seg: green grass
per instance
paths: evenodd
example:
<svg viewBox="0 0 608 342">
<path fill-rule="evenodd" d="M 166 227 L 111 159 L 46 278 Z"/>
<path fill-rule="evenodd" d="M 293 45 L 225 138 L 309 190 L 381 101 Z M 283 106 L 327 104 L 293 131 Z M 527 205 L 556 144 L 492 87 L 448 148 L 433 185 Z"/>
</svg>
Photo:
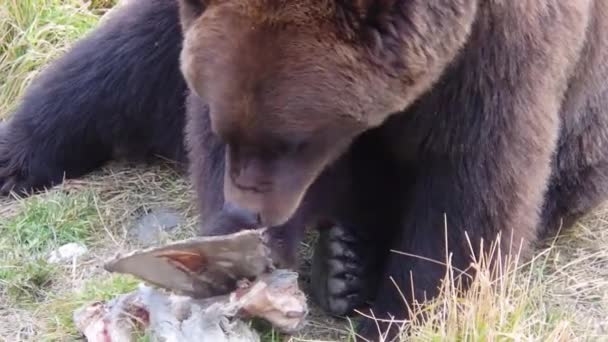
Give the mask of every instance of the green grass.
<svg viewBox="0 0 608 342">
<path fill-rule="evenodd" d="M 28 322 L 32 332 L 32 340 L 51 340 L 74 339 L 79 336 L 72 321 L 72 314 L 75 309 L 91 302 L 110 299 L 134 289 L 138 281 L 130 277 L 111 275 L 101 269 L 100 264 L 116 253 L 132 250 L 134 246 L 126 233 L 136 217 L 150 208 L 173 206 L 187 214 L 191 211 L 191 201 L 187 197 L 189 190 L 184 181 L 169 169 L 160 167 L 156 170 L 129 169 L 123 173 L 113 169 L 85 180 L 69 182 L 46 193 L 19 200 L 0 199 L 0 316 L 14 315 Z M 73 263 L 51 264 L 45 262 L 51 251 L 70 241 L 85 244 L 90 252 Z M 17 334 L 21 328 L 12 321 L 0 321 L 0 339 Z M 193 227 L 193 222 L 189 222 L 176 233 L 175 238 L 191 234 L 185 233 Z"/>
<path fill-rule="evenodd" d="M 2 0 L 0 8 L 0 76 L 0 117 L 5 116 L 15 108 L 18 99 L 26 87 L 41 69 L 52 60 L 68 49 L 71 43 L 95 26 L 99 19 L 98 8 L 105 3 L 115 2 L 95 0 L 92 4 L 79 0 Z"/>
<path fill-rule="evenodd" d="M 0 224 L 0 235 L 4 246 L 19 246 L 19 250 L 29 254 L 39 254 L 47 251 L 51 248 L 56 247 L 72 242 L 87 242 L 92 237 L 92 233 L 99 224 L 99 220 L 92 193 L 85 192 L 75 195 L 62 192 L 54 192 L 49 195 L 33 197 L 22 202 L 22 207 L 18 215 Z"/>
<path fill-rule="evenodd" d="M 73 314 L 75 310 L 86 305 L 99 301 L 108 301 L 113 299 L 118 295 L 127 293 L 135 290 L 140 281 L 129 276 L 117 275 L 112 275 L 105 278 L 90 280 L 87 282 L 82 290 L 65 293 L 59 296 L 54 296 L 39 309 L 52 314 L 46 316 L 46 331 L 42 334 L 42 338 L 46 340 L 61 340 L 69 337 L 75 339 L 79 336 L 73 321 Z"/>
<path fill-rule="evenodd" d="M 46 262 L 50 252 L 62 245 L 72 242 L 77 242 L 86 244 L 92 239 L 93 233 L 99 224 L 99 219 L 90 193 L 84 192 L 77 195 L 71 195 L 60 192 L 55 192 L 44 196 L 37 196 L 20 202 L 17 215 L 0 221 L 0 283 L 7 295 L 15 301 L 26 302 L 35 301 L 40 298 L 45 289 L 52 284 L 53 279 L 57 272 L 57 267 Z"/>
<path fill-rule="evenodd" d="M 39 258 L 19 258 L 15 259 L 5 259 L 0 266 L 0 282 L 5 296 L 12 301 L 16 303 L 28 303 L 42 299 L 46 294 L 46 290 L 52 283 L 53 277 L 56 273 L 56 267 Z"/>
</svg>

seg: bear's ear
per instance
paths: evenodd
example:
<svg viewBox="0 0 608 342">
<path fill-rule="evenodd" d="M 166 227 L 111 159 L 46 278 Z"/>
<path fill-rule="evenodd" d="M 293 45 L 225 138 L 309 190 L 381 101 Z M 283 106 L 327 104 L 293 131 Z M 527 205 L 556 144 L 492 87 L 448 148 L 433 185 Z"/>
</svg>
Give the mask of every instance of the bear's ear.
<svg viewBox="0 0 608 342">
<path fill-rule="evenodd" d="M 209 1 L 210 0 L 179 0 L 180 16 L 180 20 L 183 32 L 185 32 L 189 29 L 191 25 L 198 17 L 202 15 Z"/>
</svg>

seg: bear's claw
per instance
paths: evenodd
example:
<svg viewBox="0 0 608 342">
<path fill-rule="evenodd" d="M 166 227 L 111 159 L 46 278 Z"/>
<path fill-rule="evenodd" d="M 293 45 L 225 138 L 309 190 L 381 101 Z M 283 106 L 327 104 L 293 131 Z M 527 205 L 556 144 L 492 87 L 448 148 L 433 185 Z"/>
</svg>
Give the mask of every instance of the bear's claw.
<svg viewBox="0 0 608 342">
<path fill-rule="evenodd" d="M 338 226 L 322 230 L 313 256 L 312 279 L 312 287 L 313 295 L 320 306 L 333 315 L 342 316 L 350 314 L 353 310 L 363 305 L 369 294 L 369 288 L 370 280 L 368 271 L 364 265 L 368 264 L 362 258 L 363 251 L 361 242 L 348 230 Z"/>
</svg>

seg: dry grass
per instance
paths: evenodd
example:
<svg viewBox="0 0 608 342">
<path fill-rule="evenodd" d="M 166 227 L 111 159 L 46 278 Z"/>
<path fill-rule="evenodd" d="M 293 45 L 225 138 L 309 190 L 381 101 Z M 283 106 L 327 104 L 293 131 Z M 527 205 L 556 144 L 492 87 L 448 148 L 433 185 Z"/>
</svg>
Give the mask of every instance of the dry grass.
<svg viewBox="0 0 608 342">
<path fill-rule="evenodd" d="M 608 241 L 608 231 L 606 227 L 607 209 L 598 211 L 582 222 L 575 229 L 547 242 L 547 246 L 540 248 L 532 260 L 522 263 L 518 255 L 508 256 L 503 268 L 492 266 L 490 261 L 500 254 L 498 248 L 471 264 L 479 273 L 469 291 L 462 295 L 460 291 L 461 280 L 455 275 L 456 271 L 446 274 L 441 295 L 425 307 L 416 306 L 410 309 L 418 314 L 424 313 L 418 321 L 403 323 L 403 330 L 409 333 L 412 341 L 591 341 L 608 340 L 608 252 L 606 248 Z"/>
<path fill-rule="evenodd" d="M 76 241 L 85 241 L 90 249 L 89 255 L 73 264 L 43 270 L 50 273 L 51 282 L 33 282 L 26 276 L 17 287 L 24 292 L 20 296 L 7 292 L 17 281 L 7 284 L 0 278 L 0 336 L 14 342 L 21 333 L 22 340 L 64 340 L 77 337 L 70 320 L 73 309 L 89 301 L 107 298 L 133 289 L 137 282 L 127 277 L 111 277 L 98 268 L 101 262 L 117 251 L 126 251 L 136 247 L 129 239 L 128 230 L 140 213 L 156 208 L 174 208 L 189 218 L 172 239 L 191 235 L 196 226 L 196 215 L 188 182 L 169 168 L 161 166 L 112 165 L 82 180 L 70 181 L 48 193 L 23 200 L 3 200 L 0 204 L 0 235 L 6 237 L 8 227 L 19 221 L 23 228 L 34 232 L 42 230 L 37 236 L 47 236 L 43 229 L 62 227 L 69 223 L 70 230 L 88 224 L 89 231 L 75 237 Z M 541 248 L 533 261 L 520 265 L 515 260 L 505 269 L 490 271 L 484 259 L 473 265 L 482 271 L 471 290 L 463 297 L 456 296 L 457 282 L 448 276 L 443 295 L 430 305 L 424 320 L 409 322 L 404 326 L 414 341 L 500 341 L 504 340 L 523 341 L 608 341 L 608 235 L 608 210 L 600 210 L 570 231 Z M 295 341 L 344 340 L 349 338 L 349 323 L 325 317 L 315 308 L 314 314 L 308 328 Z M 0 269 L 14 266 L 6 251 L 28 250 L 29 254 L 19 254 L 21 264 L 42 259 L 61 242 L 42 238 L 36 253 L 31 252 L 30 244 L 0 243 Z M 40 270 L 19 268 L 20 274 L 37 274 Z M 45 203 L 54 216 L 38 214 Z M 311 247 L 304 244 L 302 250 L 306 260 Z M 302 279 L 306 283 L 308 274 L 304 262 Z M 69 215 L 77 207 L 84 215 Z M 498 280 L 491 281 L 491 274 L 499 275 Z M 268 333 L 267 340 L 279 340 Z M 19 237 L 9 237 L 8 241 L 15 242 Z"/>
<path fill-rule="evenodd" d="M 0 199 L 0 340 L 13 341 L 75 340 L 77 336 L 71 323 L 71 313 L 74 308 L 89 301 L 107 298 L 131 290 L 137 282 L 132 278 L 109 276 L 98 267 L 106 257 L 135 247 L 127 233 L 136 218 L 148 210 L 156 208 L 173 208 L 188 218 L 171 239 L 192 235 L 196 224 L 196 215 L 188 182 L 166 166 L 112 165 L 83 179 L 70 181 L 47 193 L 21 200 Z M 475 264 L 481 273 L 466 296 L 456 296 L 457 283 L 448 273 L 442 295 L 430 305 L 424 319 L 404 323 L 403 328 L 417 341 L 608 341 L 608 209 L 601 209 L 559 238 L 538 249 L 536 259 L 523 265 L 514 260 L 505 269 L 491 270 L 484 259 Z M 108 5 L 108 1 L 58 0 L 0 0 L 0 117 L 8 114 L 31 79 L 44 65 L 67 49 L 73 41 L 95 26 L 102 8 Z M 349 338 L 349 323 L 325 317 L 316 308 L 308 328 L 294 340 L 344 340 Z M 67 265 L 50 265 L 45 262 L 49 252 L 64 242 L 85 243 L 89 249 L 87 256 Z M 304 245 L 303 282 L 306 286 L 310 245 Z M 282 338 L 270 332 L 263 338 L 267 341 L 276 341 Z M 500 276 L 492 281 L 491 274 Z"/>
<path fill-rule="evenodd" d="M 173 208 L 190 218 L 178 227 L 174 239 L 192 235 L 196 220 L 189 194 L 189 188 L 186 182 L 169 168 L 159 166 L 147 168 L 113 166 L 90 176 L 85 180 L 67 182 L 58 188 L 47 193 L 20 200 L 5 200 L 1 201 L 0 242 L 0 317 L 19 317 L 18 321 L 0 318 L 0 336 L 12 340 L 22 331 L 32 334 L 28 339 L 63 339 L 76 336 L 70 318 L 73 309 L 85 301 L 107 298 L 134 288 L 137 282 L 127 277 L 110 277 L 100 269 L 100 263 L 117 252 L 125 252 L 135 248 L 128 234 L 128 229 L 141 214 L 156 208 Z M 51 251 L 66 242 L 80 242 L 87 245 L 89 252 L 86 257 L 68 265 L 51 266 L 44 262 Z M 47 281 L 32 281 L 37 273 L 45 273 Z M 29 234 L 24 238 L 13 230 L 16 225 Z M 37 269 L 21 267 L 30 263 L 43 264 Z M 81 230 L 74 227 L 87 227 L 83 234 L 72 234 Z M 13 269 L 20 277 L 10 276 Z M 37 248 L 29 248 L 35 240 Z M 57 235 L 70 238 L 57 239 Z M 81 213 L 77 215 L 65 214 L 76 212 Z"/>
</svg>

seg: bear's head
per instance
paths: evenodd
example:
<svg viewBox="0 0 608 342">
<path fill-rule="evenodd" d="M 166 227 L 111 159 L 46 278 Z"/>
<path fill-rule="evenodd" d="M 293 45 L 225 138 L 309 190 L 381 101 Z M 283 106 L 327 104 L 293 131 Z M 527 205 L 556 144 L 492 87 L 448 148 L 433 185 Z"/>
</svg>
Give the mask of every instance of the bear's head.
<svg viewBox="0 0 608 342">
<path fill-rule="evenodd" d="M 272 226 L 286 222 L 295 212 L 308 188 L 323 170 L 346 150 L 354 139 L 363 132 L 380 125 L 392 114 L 403 110 L 432 85 L 465 42 L 474 19 L 477 6 L 475 0 L 401 0 L 180 0 L 180 14 L 185 37 L 181 58 L 182 71 L 193 95 L 208 106 L 212 130 L 226 145 L 226 169 L 224 181 L 225 201 L 256 215 L 259 225 Z"/>
</svg>

